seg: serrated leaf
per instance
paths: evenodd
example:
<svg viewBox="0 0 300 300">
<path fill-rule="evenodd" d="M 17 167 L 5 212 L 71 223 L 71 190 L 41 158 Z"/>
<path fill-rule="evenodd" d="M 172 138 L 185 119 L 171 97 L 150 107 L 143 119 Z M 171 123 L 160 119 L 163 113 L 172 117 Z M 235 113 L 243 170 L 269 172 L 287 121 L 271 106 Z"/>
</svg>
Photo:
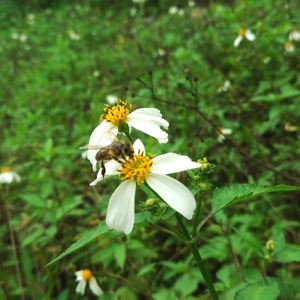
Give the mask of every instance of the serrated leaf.
<svg viewBox="0 0 300 300">
<path fill-rule="evenodd" d="M 221 188 L 216 188 L 213 195 L 212 204 L 212 212 L 216 212 L 226 207 L 243 201 L 251 197 L 260 195 L 265 193 L 276 192 L 291 191 L 295 191 L 300 190 L 300 187 L 291 186 L 283 185 L 279 185 L 271 187 L 262 187 L 251 184 L 236 184 L 229 187 Z"/>
<path fill-rule="evenodd" d="M 296 245 L 285 245 L 285 248 L 281 251 L 278 253 L 276 253 L 275 260 L 278 262 L 284 263 L 295 262 L 300 262 L 300 247 Z"/>
<path fill-rule="evenodd" d="M 249 284 L 237 292 L 234 297 L 235 300 L 267 300 L 265 299 L 271 300 L 275 300 L 278 296 L 280 292 L 277 283 L 276 284 L 275 282 L 267 286 L 256 284 Z"/>
</svg>

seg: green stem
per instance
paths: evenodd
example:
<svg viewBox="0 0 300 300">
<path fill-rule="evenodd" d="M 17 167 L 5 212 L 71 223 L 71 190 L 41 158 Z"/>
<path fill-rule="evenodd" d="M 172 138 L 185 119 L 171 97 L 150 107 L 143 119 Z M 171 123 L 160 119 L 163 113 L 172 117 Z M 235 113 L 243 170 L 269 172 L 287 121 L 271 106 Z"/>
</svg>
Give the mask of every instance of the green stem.
<svg viewBox="0 0 300 300">
<path fill-rule="evenodd" d="M 206 284 L 212 296 L 212 299 L 217 300 L 219 299 L 213 284 L 208 274 L 204 265 L 204 263 L 201 256 L 196 244 L 194 240 L 187 230 L 182 220 L 180 215 L 177 212 L 175 215 L 179 224 L 180 227 L 187 240 L 195 260 Z"/>
</svg>

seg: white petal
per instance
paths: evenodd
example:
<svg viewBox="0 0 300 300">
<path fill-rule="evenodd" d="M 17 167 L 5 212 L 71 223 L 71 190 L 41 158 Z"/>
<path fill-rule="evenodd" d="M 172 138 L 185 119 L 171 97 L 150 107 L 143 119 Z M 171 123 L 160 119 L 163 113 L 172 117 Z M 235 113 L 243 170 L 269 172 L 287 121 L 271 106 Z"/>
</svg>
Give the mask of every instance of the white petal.
<svg viewBox="0 0 300 300">
<path fill-rule="evenodd" d="M 76 293 L 80 293 L 80 294 L 84 295 L 86 285 L 86 281 L 85 280 L 81 280 L 76 287 Z"/>
<path fill-rule="evenodd" d="M 164 127 L 166 130 L 169 126 L 169 122 L 162 118 L 162 115 L 158 109 L 152 108 L 141 108 L 135 110 L 128 115 L 130 118 L 130 116 L 134 116 L 135 118 L 151 120 L 152 121 L 158 125 Z"/>
<path fill-rule="evenodd" d="M 250 41 L 251 41 L 255 40 L 255 36 L 250 30 L 246 30 L 245 35 L 246 38 Z"/>
<path fill-rule="evenodd" d="M 151 173 L 162 174 L 169 174 L 183 171 L 196 168 L 200 168 L 201 164 L 192 161 L 188 156 L 184 156 L 173 153 L 167 153 L 153 158 L 153 165 L 150 171 Z"/>
<path fill-rule="evenodd" d="M 138 139 L 134 142 L 133 146 L 135 155 L 136 154 L 145 154 L 145 149 L 143 144 L 141 140 L 139 139 Z"/>
<path fill-rule="evenodd" d="M 83 280 L 82 273 L 83 275 L 83 271 L 81 270 L 76 272 L 75 273 L 76 279 L 74 280 L 79 281 Z"/>
<path fill-rule="evenodd" d="M 238 35 L 236 39 L 235 38 L 233 45 L 235 46 L 233 47 L 238 47 L 243 38 L 243 36 L 239 35 Z"/>
<path fill-rule="evenodd" d="M 188 219 L 191 219 L 194 211 L 196 207 L 196 203 L 194 198 L 190 191 L 180 182 L 168 176 L 164 175 L 154 174 L 150 174 L 146 180 L 149 186 L 173 209 L 181 214 Z"/>
<path fill-rule="evenodd" d="M 102 167 L 101 170 L 100 168 L 97 174 L 97 178 L 92 182 L 91 181 L 90 186 L 94 186 L 95 185 L 102 180 L 107 177 L 114 175 L 118 175 L 120 173 L 117 171 L 121 169 L 121 167 L 120 163 L 115 160 L 110 160 L 104 164 L 105 166 L 106 171 L 103 179 L 102 171 Z"/>
<path fill-rule="evenodd" d="M 157 139 L 166 139 L 168 136 L 167 132 L 163 131 L 156 123 L 150 120 L 148 120 L 144 118 L 137 118 L 133 116 L 129 117 L 129 114 L 126 122 L 131 126 L 137 129 L 138 130 L 143 132 Z"/>
<path fill-rule="evenodd" d="M 114 140 L 116 137 L 118 128 L 114 125 L 105 121 L 103 121 L 95 128 L 90 137 L 89 141 L 89 145 L 103 147 L 110 145 Z M 98 151 L 99 150 L 88 150 L 87 155 L 87 157 L 90 161 L 93 167 L 93 170 L 96 171 L 97 167 L 97 162 L 95 158 L 95 156 Z"/>
<path fill-rule="evenodd" d="M 300 32 L 295 30 L 292 30 L 289 35 L 289 40 L 292 41 L 296 41 L 300 40 Z"/>
<path fill-rule="evenodd" d="M 128 235 L 132 231 L 134 223 L 134 215 L 135 197 L 136 185 L 135 181 L 127 180 L 120 184 L 120 185 L 114 192 L 111 197 L 109 201 L 107 212 L 106 221 L 107 226 L 118 231 L 121 231 Z"/>
<path fill-rule="evenodd" d="M 99 285 L 98 284 L 95 278 L 94 277 L 91 277 L 90 281 L 89 279 L 89 286 L 91 290 L 94 295 L 99 296 L 103 294 L 103 292 Z"/>
</svg>

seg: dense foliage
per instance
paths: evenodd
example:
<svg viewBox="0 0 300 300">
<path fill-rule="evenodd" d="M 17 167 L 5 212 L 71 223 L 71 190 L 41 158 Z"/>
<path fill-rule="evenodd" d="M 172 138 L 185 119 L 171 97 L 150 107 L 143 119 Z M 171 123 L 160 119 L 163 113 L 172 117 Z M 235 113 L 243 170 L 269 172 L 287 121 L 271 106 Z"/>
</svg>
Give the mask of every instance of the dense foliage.
<svg viewBox="0 0 300 300">
<path fill-rule="evenodd" d="M 20 175 L 22 181 L 0 185 L 1 201 L 1 246 L 0 299 L 83 299 L 75 291 L 74 272 L 89 267 L 104 291 L 103 299 L 212 299 L 187 247 L 181 240 L 170 234 L 162 222 L 137 226 L 129 236 L 108 232 L 45 268 L 47 264 L 80 238 L 93 230 L 105 219 L 108 200 L 118 182 L 118 178 L 106 180 L 94 187 L 88 185 L 95 177 L 87 160 L 83 159 L 79 147 L 86 144 L 92 131 L 97 125 L 108 94 L 130 101 L 134 108 L 157 107 L 170 124 L 168 144 L 157 144 L 153 138 L 134 133 L 143 139 L 148 151 L 154 154 L 174 152 L 189 156 L 194 160 L 206 158 L 215 166 L 197 200 L 201 201 L 200 222 L 211 211 L 212 199 L 218 199 L 221 188 L 238 183 L 255 184 L 266 187 L 281 184 L 299 186 L 300 146 L 299 142 L 300 94 L 300 41 L 291 37 L 291 31 L 300 32 L 299 13 L 300 5 L 296 0 L 228 1 L 71 1 L 17 1 L 1 0 L 0 5 L 0 66 L 1 133 L 0 168 L 9 167 Z M 244 189 L 239 196 L 245 200 L 223 210 L 199 227 L 197 244 L 209 274 L 221 299 L 242 299 L 245 283 L 253 283 L 253 299 L 300 299 L 299 192 L 258 194 L 249 200 Z M 240 29 L 251 30 L 255 37 L 252 41 L 245 36 L 236 48 L 234 43 Z M 137 212 L 145 211 L 146 194 L 138 190 Z M 259 298 L 256 286 L 266 282 L 266 288 Z M 184 173 L 176 176 L 189 187 L 190 181 Z M 90 291 L 86 291 L 85 299 L 94 299 Z"/>
</svg>

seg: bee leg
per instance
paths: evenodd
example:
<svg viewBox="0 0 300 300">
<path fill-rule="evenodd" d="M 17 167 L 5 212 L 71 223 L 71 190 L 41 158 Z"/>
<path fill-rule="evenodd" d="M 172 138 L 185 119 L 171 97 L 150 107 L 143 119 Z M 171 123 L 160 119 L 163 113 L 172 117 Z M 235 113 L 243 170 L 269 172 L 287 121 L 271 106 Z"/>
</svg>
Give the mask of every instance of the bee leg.
<svg viewBox="0 0 300 300">
<path fill-rule="evenodd" d="M 123 161 L 119 159 L 120 158 L 114 156 L 113 159 L 120 163 L 121 165 L 123 162 Z M 122 157 L 123 159 L 123 156 Z M 125 159 L 124 158 L 124 160 L 125 160 Z"/>
<path fill-rule="evenodd" d="M 101 169 L 102 167 L 101 173 L 103 177 L 103 180 L 106 172 L 106 170 L 103 159 L 101 162 Z"/>
</svg>

